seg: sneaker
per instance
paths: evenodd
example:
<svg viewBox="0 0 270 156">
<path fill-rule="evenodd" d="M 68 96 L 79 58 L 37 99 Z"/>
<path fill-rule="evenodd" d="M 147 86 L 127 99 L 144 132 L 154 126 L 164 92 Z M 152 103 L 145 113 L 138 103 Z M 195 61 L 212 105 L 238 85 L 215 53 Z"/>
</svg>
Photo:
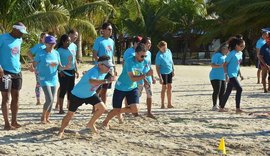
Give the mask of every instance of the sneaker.
<svg viewBox="0 0 270 156">
<path fill-rule="evenodd" d="M 218 111 L 219 110 L 219 106 L 216 105 L 212 107 L 212 111 Z"/>
</svg>

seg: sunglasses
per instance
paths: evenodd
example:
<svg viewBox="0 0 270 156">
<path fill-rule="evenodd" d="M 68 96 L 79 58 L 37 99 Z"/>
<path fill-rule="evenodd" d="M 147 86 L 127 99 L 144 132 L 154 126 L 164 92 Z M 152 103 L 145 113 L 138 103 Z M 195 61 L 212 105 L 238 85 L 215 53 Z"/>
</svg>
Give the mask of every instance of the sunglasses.
<svg viewBox="0 0 270 156">
<path fill-rule="evenodd" d="M 141 55 L 141 58 L 146 58 L 148 56 L 146 55 Z"/>
</svg>

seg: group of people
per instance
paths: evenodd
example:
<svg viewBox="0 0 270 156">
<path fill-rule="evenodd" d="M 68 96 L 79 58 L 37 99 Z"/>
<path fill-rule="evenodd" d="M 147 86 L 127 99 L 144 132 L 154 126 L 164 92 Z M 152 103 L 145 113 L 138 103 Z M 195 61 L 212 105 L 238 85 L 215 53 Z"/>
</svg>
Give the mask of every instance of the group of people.
<svg viewBox="0 0 270 156">
<path fill-rule="evenodd" d="M 244 111 L 240 107 L 242 88 L 237 77 L 240 76 L 242 80 L 243 78 L 240 71 L 240 66 L 242 59 L 242 51 L 245 47 L 245 42 L 241 36 L 242 35 L 237 35 L 239 36 L 232 37 L 227 41 L 221 45 L 217 51 L 213 55 L 211 59 L 211 66 L 212 68 L 209 75 L 211 83 L 213 89 L 212 98 L 213 104 L 212 111 L 226 112 L 229 110 L 225 106 L 233 88 L 236 90 L 236 99 L 235 97 L 236 105 L 236 113 L 241 113 Z M 217 104 L 217 99 L 219 99 L 219 104 Z M 226 86 L 226 82 L 228 82 L 227 84 Z"/>
<path fill-rule="evenodd" d="M 55 36 L 42 33 L 40 37 L 40 42 L 30 49 L 29 55 L 31 66 L 28 68 L 36 74 L 36 84 L 35 91 L 36 93 L 37 105 L 41 104 L 40 97 L 40 86 L 45 94 L 45 101 L 41 117 L 41 122 L 45 124 L 50 122 L 50 117 L 55 95 L 57 93 L 57 107 L 60 114 L 64 114 L 63 103 L 65 94 L 67 94 L 68 111 L 62 121 L 61 127 L 59 131 L 59 137 L 63 136 L 65 127 L 67 126 L 77 110 L 82 104 L 89 104 L 93 105 L 93 115 L 87 125 L 94 134 L 98 132 L 95 125 L 97 119 L 107 110 L 106 105 L 106 97 L 107 89 L 111 88 L 112 82 L 115 81 L 115 89 L 113 95 L 112 103 L 113 109 L 108 114 L 103 122 L 103 126 L 108 127 L 108 123 L 114 116 L 118 116 L 120 121 L 122 120 L 121 113 L 131 113 L 135 116 L 138 116 L 138 106 L 140 97 L 144 87 L 147 97 L 147 117 L 155 118 L 151 111 L 152 103 L 152 94 L 151 85 L 156 83 L 151 65 L 151 40 L 147 37 L 142 38 L 141 36 L 134 37 L 133 46 L 126 50 L 124 54 L 123 69 L 117 80 L 117 73 L 114 61 L 114 41 L 110 38 L 112 34 L 112 26 L 109 22 L 102 25 L 102 35 L 95 40 L 93 48 L 93 56 L 95 60 L 95 66 L 84 72 L 82 77 L 75 86 L 75 78 L 79 78 L 79 73 L 76 58 L 77 47 L 74 43 L 78 37 L 78 33 L 72 29 L 68 34 L 62 35 L 58 42 Z M 20 50 L 22 42 L 22 36 L 27 33 L 25 25 L 20 22 L 13 25 L 12 32 L 0 35 L 0 88 L 2 95 L 2 111 L 5 122 L 4 130 L 12 130 L 21 127 L 17 122 L 19 92 L 22 86 L 22 80 L 20 60 Z M 156 56 L 156 69 L 162 89 L 161 94 L 161 108 L 165 108 L 165 95 L 167 92 L 168 108 L 174 108 L 171 101 L 172 95 L 172 79 L 174 75 L 174 66 L 171 52 L 167 47 L 167 43 L 161 40 L 158 45 L 159 51 Z M 12 115 L 11 124 L 9 121 L 9 99 L 11 93 L 11 109 Z M 122 103 L 125 98 L 126 107 L 122 107 Z M 60 85 L 58 91 L 56 88 L 59 80 Z"/>
</svg>

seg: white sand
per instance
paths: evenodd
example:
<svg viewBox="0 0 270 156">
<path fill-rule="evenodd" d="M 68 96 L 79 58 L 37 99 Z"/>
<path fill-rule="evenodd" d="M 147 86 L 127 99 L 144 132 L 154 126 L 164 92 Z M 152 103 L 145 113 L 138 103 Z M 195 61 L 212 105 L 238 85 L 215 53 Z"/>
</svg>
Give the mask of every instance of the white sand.
<svg viewBox="0 0 270 156">
<path fill-rule="evenodd" d="M 217 148 L 221 137 L 225 138 L 226 147 L 228 155 L 270 155 L 270 126 L 268 117 L 260 118 L 254 115 L 242 114 L 235 114 L 234 90 L 227 103 L 227 107 L 231 110 L 227 113 L 222 113 L 210 111 L 212 104 L 211 98 L 212 90 L 208 76 L 210 70 L 210 66 L 176 66 L 176 75 L 173 81 L 173 103 L 176 108 L 172 109 L 160 109 L 160 94 L 161 86 L 157 84 L 153 86 L 154 95 L 153 100 L 153 113 L 157 116 L 158 120 L 155 120 L 145 117 L 146 108 L 145 101 L 145 95 L 141 98 L 140 113 L 144 116 L 139 118 L 129 117 L 125 117 L 125 123 L 118 125 L 116 118 L 111 121 L 111 130 L 100 130 L 100 136 L 91 136 L 85 126 L 90 118 L 92 106 L 88 105 L 84 105 L 79 109 L 77 114 L 66 129 L 65 138 L 61 140 L 56 135 L 60 126 L 63 115 L 57 114 L 57 111 L 53 111 L 51 118 L 53 123 L 45 125 L 39 123 L 43 105 L 36 106 L 35 102 L 34 87 L 35 83 L 34 74 L 27 71 L 23 71 L 23 87 L 20 98 L 20 107 L 18 117 L 18 122 L 24 126 L 14 131 L 6 131 L 2 130 L 4 126 L 3 116 L 1 112 L 0 127 L 0 155 L 106 155 L 210 155 L 215 155 L 219 154 Z M 246 79 L 242 81 L 243 91 L 241 105 L 243 109 L 249 112 L 265 112 L 270 111 L 269 100 L 269 94 L 263 93 L 261 84 L 256 84 L 256 67 L 242 67 L 242 73 Z M 108 91 L 108 106 L 111 110 L 111 99 L 113 90 Z M 105 118 L 106 113 L 98 122 L 98 128 L 100 128 L 100 124 Z M 81 69 L 88 69 L 86 65 L 82 65 Z M 42 101 L 44 101 L 44 96 L 42 91 Z M 118 66 L 118 73 L 120 73 L 120 66 Z"/>
</svg>

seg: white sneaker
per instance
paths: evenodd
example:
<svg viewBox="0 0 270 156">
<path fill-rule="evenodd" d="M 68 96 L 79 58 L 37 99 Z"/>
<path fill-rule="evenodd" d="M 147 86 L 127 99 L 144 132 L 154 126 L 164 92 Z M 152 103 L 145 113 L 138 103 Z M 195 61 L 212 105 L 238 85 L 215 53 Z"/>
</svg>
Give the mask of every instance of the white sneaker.
<svg viewBox="0 0 270 156">
<path fill-rule="evenodd" d="M 212 107 L 212 111 L 218 111 L 219 110 L 219 106 L 216 105 Z"/>
</svg>

